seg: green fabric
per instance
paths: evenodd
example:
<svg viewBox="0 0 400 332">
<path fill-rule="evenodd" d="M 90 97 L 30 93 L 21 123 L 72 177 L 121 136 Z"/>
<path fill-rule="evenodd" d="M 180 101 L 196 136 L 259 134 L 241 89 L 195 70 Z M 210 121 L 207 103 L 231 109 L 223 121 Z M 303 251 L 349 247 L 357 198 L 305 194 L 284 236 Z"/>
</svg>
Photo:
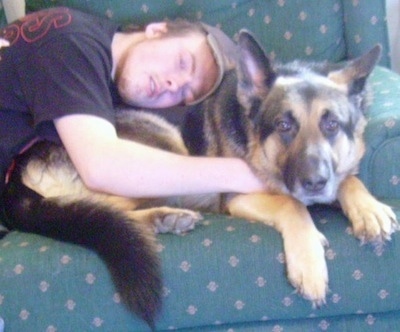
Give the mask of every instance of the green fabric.
<svg viewBox="0 0 400 332">
<path fill-rule="evenodd" d="M 4 9 L 2 2 L 0 0 L 0 27 L 6 26 L 7 22 Z"/>
<path fill-rule="evenodd" d="M 165 306 L 157 325 L 160 330 L 180 329 L 208 331 L 346 331 L 395 331 L 400 325 L 400 279 L 395 277 L 400 273 L 400 233 L 395 234 L 392 241 L 383 247 L 362 246 L 353 238 L 347 221 L 339 211 L 324 207 L 314 207 L 311 212 L 317 226 L 328 238 L 330 245 L 326 253 L 330 277 L 330 292 L 327 298 L 327 305 L 318 310 L 312 309 L 311 304 L 294 293 L 286 278 L 281 236 L 270 227 L 217 215 L 207 215 L 203 223 L 192 232 L 183 236 L 159 235 L 159 249 L 163 264 Z M 341 60 L 347 56 L 357 56 L 377 42 L 383 44 L 384 52 L 381 64 L 388 67 L 387 34 L 385 24 L 384 1 L 308 0 L 285 1 L 281 0 L 224 0 L 218 1 L 192 0 L 144 1 L 122 0 L 27 0 L 28 11 L 50 6 L 65 5 L 108 17 L 121 22 L 133 21 L 140 24 L 166 18 L 184 17 L 201 19 L 211 24 L 220 26 L 233 37 L 243 26 L 254 32 L 269 54 L 284 61 L 296 58 Z M 94 253 L 80 247 L 59 242 L 36 235 L 12 232 L 0 241 L 0 316 L 5 320 L 6 332 L 45 331 L 146 331 L 146 326 L 126 310 L 120 302 L 105 266 Z M 369 111 L 369 121 L 366 131 L 367 151 L 360 168 L 360 177 L 376 195 L 390 199 L 400 217 L 400 106 L 400 80 L 398 75 L 379 66 L 373 73 L 370 80 L 375 96 Z"/>
<path fill-rule="evenodd" d="M 240 29 L 245 28 L 253 32 L 270 56 L 281 61 L 288 61 L 296 58 L 303 59 L 338 61 L 345 59 L 346 55 L 357 56 L 373 46 L 378 42 L 384 47 L 384 56 L 381 61 L 382 65 L 389 66 L 387 36 L 384 6 L 383 1 L 373 0 L 373 7 L 370 2 L 360 1 L 314 0 L 311 6 L 309 0 L 286 1 L 280 0 L 238 0 L 208 1 L 204 0 L 166 1 L 142 1 L 120 0 L 116 1 L 100 0 L 27 0 L 27 9 L 31 11 L 50 6 L 65 5 L 107 17 L 118 22 L 141 24 L 156 20 L 161 20 L 168 18 L 184 17 L 193 20 L 200 19 L 210 24 L 219 26 L 232 37 L 235 37 Z"/>
<path fill-rule="evenodd" d="M 394 332 L 399 330 L 400 312 L 392 312 L 383 314 L 366 314 L 362 313 L 354 315 L 334 317 L 329 317 L 325 319 L 314 318 L 285 321 L 266 321 L 258 323 L 239 324 L 226 326 L 226 325 L 207 327 L 202 327 L 200 331 L 205 332 L 272 332 L 316 332 L 327 331 L 342 332 L 346 331 L 357 332 L 374 332 L 378 331 L 383 332 Z M 198 329 L 183 329 L 179 332 L 184 332 L 199 331 Z"/>
<path fill-rule="evenodd" d="M 400 155 L 400 76 L 389 70 L 384 68 L 379 67 L 375 69 L 370 78 L 370 82 L 373 90 L 373 102 L 369 110 L 369 120 L 365 135 L 367 150 L 360 168 L 360 176 L 369 189 L 378 197 L 387 198 L 400 198 Z"/>
<path fill-rule="evenodd" d="M 316 226 L 329 238 L 330 245 L 326 254 L 330 276 L 330 292 L 327 298 L 327 305 L 319 309 L 313 309 L 310 303 L 297 295 L 287 281 L 283 261 L 281 237 L 275 230 L 263 225 L 216 215 L 206 215 L 205 221 L 192 232 L 184 236 L 166 235 L 159 236 L 159 248 L 164 266 L 165 294 L 164 310 L 157 325 L 160 330 L 220 324 L 243 324 L 249 322 L 260 324 L 267 320 L 278 321 L 280 326 L 291 326 L 294 320 L 313 317 L 313 325 L 326 321 L 333 325 L 336 317 L 363 313 L 364 321 L 366 315 L 400 310 L 400 279 L 392 276 L 400 274 L 400 233 L 396 234 L 391 242 L 383 247 L 360 246 L 359 242 L 349 233 L 349 226 L 345 218 L 334 209 L 316 207 L 311 210 Z M 0 317 L 4 318 L 8 331 L 46 331 L 52 327 L 60 331 L 87 331 L 93 329 L 107 331 L 141 331 L 146 327 L 126 311 L 120 303 L 105 267 L 93 253 L 76 246 L 65 244 L 35 235 L 13 232 L 0 241 Z"/>
<path fill-rule="evenodd" d="M 389 53 L 386 13 L 386 1 L 379 0 L 355 1 L 343 0 L 342 3 L 345 15 L 345 36 L 347 52 L 347 58 L 353 58 L 359 56 L 371 48 L 371 45 L 380 44 L 383 46 L 383 55 L 380 63 L 388 67 L 390 62 Z"/>
</svg>

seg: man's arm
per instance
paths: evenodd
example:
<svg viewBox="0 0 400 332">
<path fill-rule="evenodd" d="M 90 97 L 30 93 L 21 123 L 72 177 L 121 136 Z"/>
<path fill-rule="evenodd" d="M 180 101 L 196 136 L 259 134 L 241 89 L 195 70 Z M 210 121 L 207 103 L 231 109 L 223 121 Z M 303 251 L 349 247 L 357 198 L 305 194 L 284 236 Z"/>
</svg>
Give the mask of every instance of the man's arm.
<svg viewBox="0 0 400 332">
<path fill-rule="evenodd" d="M 129 197 L 148 197 L 227 192 L 253 192 L 262 190 L 261 184 L 244 161 L 233 158 L 216 158 L 183 156 L 149 147 L 139 143 L 118 139 L 114 126 L 103 118 L 87 115 L 68 115 L 55 121 L 56 128 L 66 149 L 85 184 L 93 190 Z"/>
</svg>

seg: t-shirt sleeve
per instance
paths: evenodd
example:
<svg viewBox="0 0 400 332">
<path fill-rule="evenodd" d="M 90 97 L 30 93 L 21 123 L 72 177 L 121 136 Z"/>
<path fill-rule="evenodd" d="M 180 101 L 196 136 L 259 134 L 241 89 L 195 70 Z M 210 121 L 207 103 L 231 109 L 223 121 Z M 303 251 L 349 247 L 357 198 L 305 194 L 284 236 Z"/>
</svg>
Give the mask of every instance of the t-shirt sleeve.
<svg viewBox="0 0 400 332">
<path fill-rule="evenodd" d="M 82 36 L 70 35 L 69 38 L 63 38 L 59 40 L 52 38 L 34 52 L 25 65 L 20 67 L 21 81 L 28 106 L 32 111 L 34 125 L 37 126 L 42 123 L 70 114 L 86 114 L 95 115 L 106 119 L 113 123 L 114 121 L 113 100 L 111 92 L 112 81 L 111 76 L 112 64 L 110 50 L 88 36 Z"/>
</svg>

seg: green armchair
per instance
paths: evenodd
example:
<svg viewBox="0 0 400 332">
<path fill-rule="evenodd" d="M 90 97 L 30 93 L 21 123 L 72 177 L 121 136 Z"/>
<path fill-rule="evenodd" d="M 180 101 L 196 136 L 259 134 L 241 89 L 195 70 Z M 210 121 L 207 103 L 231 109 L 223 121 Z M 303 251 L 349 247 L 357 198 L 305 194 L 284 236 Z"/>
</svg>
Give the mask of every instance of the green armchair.
<svg viewBox="0 0 400 332">
<path fill-rule="evenodd" d="M 400 325 L 400 234 L 394 234 L 391 242 L 379 247 L 363 246 L 351 235 L 351 227 L 339 209 L 325 206 L 310 207 L 314 221 L 330 242 L 326 255 L 330 277 L 330 289 L 326 305 L 319 309 L 313 309 L 310 302 L 295 294 L 286 277 L 281 236 L 276 231 L 263 225 L 209 213 L 195 230 L 185 235 L 160 235 L 158 246 L 163 265 L 164 283 L 164 307 L 157 324 L 157 330 L 210 331 L 395 331 Z M 236 0 L 207 1 L 203 0 L 113 0 L 27 0 L 26 7 L 29 12 L 51 6 L 64 5 L 101 15 L 120 22 L 138 24 L 166 18 L 185 17 L 191 19 L 200 19 L 210 24 L 219 26 L 234 38 L 241 27 L 252 31 L 270 56 L 281 61 L 296 59 L 340 61 L 357 56 L 378 43 L 383 47 L 383 58 L 370 79 L 374 94 L 366 132 L 367 150 L 360 169 L 360 177 L 375 195 L 392 205 L 400 219 L 400 90 L 400 77 L 388 68 L 390 64 L 384 1 L 378 0 L 361 1 L 339 0 L 256 0 L 252 1 Z M 55 241 L 41 236 L 12 231 L 0 241 L 0 315 L 5 323 L 5 331 L 147 331 L 148 327 L 124 308 L 103 262 L 92 252 L 80 247 Z"/>
</svg>

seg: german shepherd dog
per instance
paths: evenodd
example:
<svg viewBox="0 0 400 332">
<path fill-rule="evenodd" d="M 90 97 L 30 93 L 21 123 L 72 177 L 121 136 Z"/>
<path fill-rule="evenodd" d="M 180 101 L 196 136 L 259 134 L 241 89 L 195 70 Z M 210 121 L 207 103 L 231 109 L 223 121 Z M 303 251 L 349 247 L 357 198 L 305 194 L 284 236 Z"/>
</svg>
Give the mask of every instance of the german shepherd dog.
<svg viewBox="0 0 400 332">
<path fill-rule="evenodd" d="M 154 232 L 184 232 L 192 229 L 201 217 L 195 210 L 215 211 L 217 207 L 233 216 L 264 223 L 273 227 L 282 233 L 286 258 L 288 278 L 298 292 L 318 306 L 324 304 L 328 286 L 328 274 L 324 255 L 325 237 L 316 228 L 306 207 L 315 203 L 332 203 L 337 200 L 353 226 L 355 235 L 363 241 L 382 242 L 388 239 L 397 228 L 396 216 L 389 207 L 377 201 L 355 176 L 359 162 L 364 153 L 363 132 L 366 123 L 365 114 L 368 98 L 366 82 L 380 55 L 380 48 L 376 47 L 363 56 L 343 65 L 333 65 L 326 63 L 307 64 L 295 62 L 284 65 L 273 65 L 253 37 L 244 30 L 239 35 L 238 49 L 240 55 L 236 70 L 228 72 L 217 92 L 210 98 L 192 109 L 185 119 L 181 134 L 176 128 L 156 116 L 140 112 L 121 112 L 117 119 L 117 130 L 120 136 L 179 153 L 186 154 L 243 158 L 265 185 L 265 192 L 245 195 L 227 195 L 221 200 L 218 195 L 195 196 L 145 201 L 129 199 L 91 192 L 85 187 L 63 148 L 47 142 L 39 142 L 18 158 L 4 197 L 7 213 L 15 229 L 36 233 L 85 246 L 96 251 L 108 266 L 117 288 L 128 307 L 142 318 L 152 327 L 161 304 L 162 280 L 159 261 L 154 246 Z M 176 207 L 176 200 L 182 205 Z"/>
<path fill-rule="evenodd" d="M 328 286 L 328 273 L 324 255 L 324 248 L 329 242 L 316 228 L 306 206 L 318 203 L 329 204 L 337 201 L 353 226 L 354 235 L 363 242 L 383 243 L 398 227 L 396 217 L 391 208 L 377 201 L 355 175 L 364 152 L 363 132 L 366 125 L 366 111 L 369 99 L 367 79 L 380 57 L 381 47 L 377 46 L 359 58 L 343 64 L 293 62 L 285 65 L 272 64 L 260 46 L 248 32 L 240 31 L 238 46 L 240 55 L 236 72 L 228 74 L 217 92 L 186 117 L 182 134 L 191 154 L 198 155 L 239 157 L 245 160 L 265 185 L 265 192 L 256 194 L 236 195 L 229 198 L 224 205 L 228 213 L 234 216 L 264 223 L 272 226 L 282 234 L 288 277 L 295 289 L 316 306 L 324 305 Z"/>
</svg>

